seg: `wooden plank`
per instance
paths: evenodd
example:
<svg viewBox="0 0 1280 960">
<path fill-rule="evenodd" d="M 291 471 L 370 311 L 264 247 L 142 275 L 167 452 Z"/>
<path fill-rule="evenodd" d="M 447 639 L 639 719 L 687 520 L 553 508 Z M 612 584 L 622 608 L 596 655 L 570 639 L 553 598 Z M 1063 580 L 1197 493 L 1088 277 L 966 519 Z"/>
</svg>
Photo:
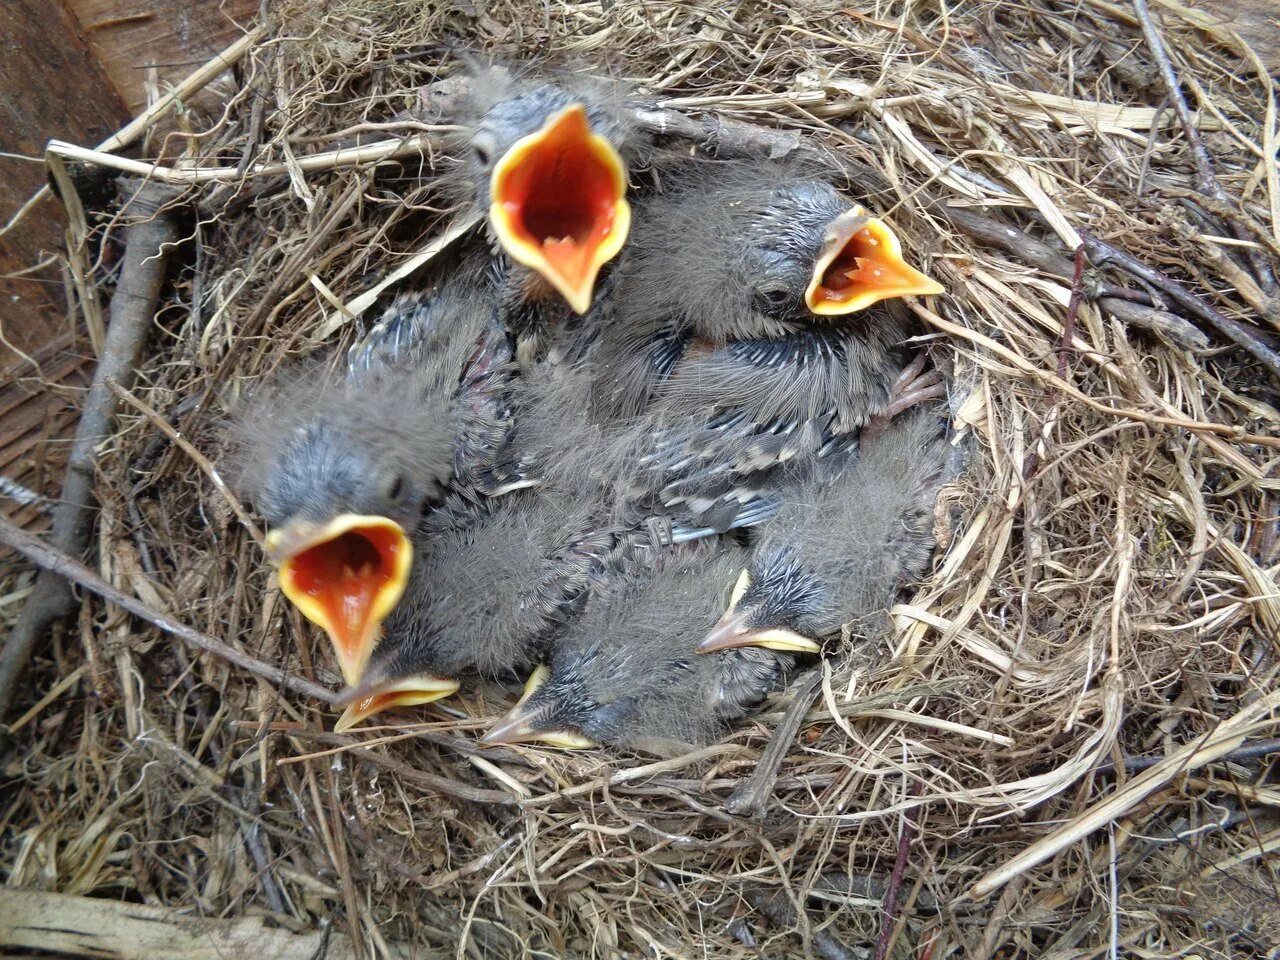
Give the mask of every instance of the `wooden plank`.
<svg viewBox="0 0 1280 960">
<path fill-rule="evenodd" d="M 0 948 L 47 951 L 61 956 L 104 958 L 115 960 L 306 960 L 323 956 L 331 960 L 350 960 L 354 954 L 346 938 L 335 930 L 328 940 L 326 952 L 321 932 L 297 934 L 269 924 L 264 918 L 210 919 L 159 907 L 31 890 L 0 888 Z"/>
<path fill-rule="evenodd" d="M 258 13 L 259 0 L 223 0 L 219 2 L 192 2 L 188 0 L 64 0 L 79 22 L 111 80 L 134 116 L 147 106 L 146 82 L 149 68 L 154 68 L 161 86 L 178 81 L 240 36 Z"/>
<path fill-rule="evenodd" d="M 45 182 L 43 148 L 46 140 L 56 137 L 82 142 L 99 142 L 127 120 L 126 108 L 90 51 L 76 21 L 58 0 L 3 0 L 0 11 L 0 152 L 38 159 L 35 163 L 0 155 L 0 225 L 4 224 Z M 62 329 L 65 321 L 60 273 L 55 267 L 24 278 L 7 276 L 40 262 L 63 245 L 63 224 L 59 205 L 51 198 L 30 212 L 19 227 L 0 238 L 0 320 L 6 340 L 20 351 L 33 354 Z M 12 364 L 17 352 L 0 343 L 0 372 Z"/>
<path fill-rule="evenodd" d="M 75 394 L 69 397 L 66 390 L 53 390 L 52 386 L 74 389 L 82 396 L 91 376 L 92 360 L 74 348 L 69 334 L 61 334 L 34 355 L 40 371 L 28 365 L 15 366 L 0 384 L 0 475 L 47 498 L 55 499 L 59 494 L 69 448 L 68 439 L 78 418 Z M 47 528 L 49 516 L 39 511 L 23 508 L 13 499 L 0 494 L 0 511 L 27 529 L 38 532 Z"/>
<path fill-rule="evenodd" d="M 1280 70 L 1280 0 L 1200 0 L 1187 5 L 1201 13 L 1207 14 L 1212 20 L 1237 32 L 1249 44 L 1273 75 Z"/>
</svg>

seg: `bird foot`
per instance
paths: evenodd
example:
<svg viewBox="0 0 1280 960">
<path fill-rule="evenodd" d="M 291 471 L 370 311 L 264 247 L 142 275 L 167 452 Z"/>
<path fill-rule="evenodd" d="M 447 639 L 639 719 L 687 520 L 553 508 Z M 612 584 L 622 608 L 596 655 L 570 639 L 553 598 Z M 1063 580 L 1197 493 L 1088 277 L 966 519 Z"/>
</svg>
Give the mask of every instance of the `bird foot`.
<svg viewBox="0 0 1280 960">
<path fill-rule="evenodd" d="M 946 394 L 946 385 L 940 372 L 936 370 L 924 371 L 925 356 L 922 351 L 902 371 L 891 386 L 888 404 L 882 411 L 869 419 L 862 429 L 861 436 L 863 440 L 873 440 L 884 432 L 895 417 L 919 403 L 928 400 L 944 398 Z"/>
</svg>

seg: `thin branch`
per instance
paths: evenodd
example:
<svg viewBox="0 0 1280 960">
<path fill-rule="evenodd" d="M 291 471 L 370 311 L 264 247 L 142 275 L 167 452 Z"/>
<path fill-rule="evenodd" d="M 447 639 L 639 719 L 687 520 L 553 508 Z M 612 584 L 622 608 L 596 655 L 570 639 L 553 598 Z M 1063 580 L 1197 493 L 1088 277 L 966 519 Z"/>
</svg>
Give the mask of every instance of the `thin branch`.
<svg viewBox="0 0 1280 960">
<path fill-rule="evenodd" d="M 1196 172 L 1196 187 L 1199 192 L 1222 204 L 1231 205 L 1231 200 L 1214 173 L 1212 159 L 1200 135 L 1195 119 L 1185 99 L 1174 67 L 1150 13 L 1147 0 L 1133 0 L 1134 9 L 1146 42 L 1156 63 L 1190 148 Z M 1256 250 L 1246 249 L 1246 255 L 1261 285 L 1271 293 L 1275 292 L 1275 278 L 1266 262 Z M 1237 239 L 1247 240 L 1247 232 L 1232 216 L 1230 226 Z"/>
<path fill-rule="evenodd" d="M 1280 381 L 1280 355 L 1265 343 L 1258 333 L 1242 323 L 1227 317 L 1205 301 L 1184 289 L 1172 279 L 1127 253 L 1080 228 L 1080 235 L 1094 263 L 1111 262 L 1132 275 L 1141 278 L 1166 294 L 1189 312 L 1209 323 L 1223 336 L 1246 350 L 1265 367 L 1273 379 Z"/>
<path fill-rule="evenodd" d="M 1085 252 L 1083 244 L 1075 249 L 1071 292 L 1059 348 L 1057 373 L 1059 378 L 1066 380 L 1068 376 L 1068 357 L 1074 337 L 1079 308 L 1083 297 L 1083 276 L 1085 260 Z"/>
<path fill-rule="evenodd" d="M 187 644 L 253 674 L 326 704 L 332 704 L 335 695 L 324 687 L 288 673 L 275 666 L 264 663 L 181 622 L 112 586 L 83 564 L 52 547 L 0 515 L 0 542 L 22 554 L 32 562 L 55 575 L 64 583 L 69 580 Z"/>
<path fill-rule="evenodd" d="M 1220 758 L 1218 762 L 1240 762 L 1268 757 L 1273 754 L 1280 753 L 1280 739 L 1267 739 L 1247 743 L 1241 747 L 1228 753 Z M 1167 758 L 1163 755 L 1127 757 L 1123 760 L 1123 769 L 1130 774 L 1141 772 L 1157 765 Z M 1096 768 L 1094 772 L 1100 776 L 1113 775 L 1118 769 L 1115 761 L 1109 761 Z"/>
<path fill-rule="evenodd" d="M 814 667 L 797 687 L 792 700 L 776 728 L 773 736 L 754 769 L 727 798 L 724 806 L 726 811 L 737 816 L 760 818 L 767 813 L 769 800 L 772 795 L 782 763 L 803 724 L 820 678 L 820 671 Z"/>
<path fill-rule="evenodd" d="M 119 281 L 110 306 L 110 319 L 99 360 L 76 430 L 60 498 L 53 514 L 52 543 L 57 550 L 75 557 L 84 556 L 90 544 L 95 503 L 93 490 L 96 468 L 96 447 L 111 433 L 118 402 L 107 384 L 111 381 L 131 382 L 153 321 L 169 257 L 180 237 L 175 210 L 165 208 L 175 196 L 173 189 L 161 185 L 126 182 L 121 186 L 132 193 L 128 213 L 138 218 L 126 229 L 124 257 Z M 67 582 L 47 570 L 40 575 L 0 656 L 0 720 L 7 714 L 15 688 L 35 646 L 51 624 L 76 608 Z"/>
<path fill-rule="evenodd" d="M 895 860 L 885 897 L 881 929 L 873 960 L 885 960 L 888 954 L 892 932 L 897 920 L 898 903 L 906 866 L 909 856 L 911 842 L 915 834 L 914 822 L 917 811 L 915 806 L 904 811 Z"/>
</svg>

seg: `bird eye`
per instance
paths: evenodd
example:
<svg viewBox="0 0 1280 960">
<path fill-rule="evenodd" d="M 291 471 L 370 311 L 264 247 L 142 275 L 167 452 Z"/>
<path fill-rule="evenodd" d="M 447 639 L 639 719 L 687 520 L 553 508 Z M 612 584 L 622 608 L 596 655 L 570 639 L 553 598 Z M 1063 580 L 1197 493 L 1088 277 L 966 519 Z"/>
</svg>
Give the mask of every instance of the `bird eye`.
<svg viewBox="0 0 1280 960">
<path fill-rule="evenodd" d="M 789 298 L 789 293 L 784 287 L 769 287 L 762 289 L 759 293 L 760 298 L 767 306 L 774 307 L 780 307 L 786 304 Z"/>
<path fill-rule="evenodd" d="M 397 475 L 392 481 L 387 492 L 387 498 L 392 501 L 398 501 L 403 494 L 406 486 L 406 482 L 402 476 Z"/>
<path fill-rule="evenodd" d="M 481 166 L 487 166 L 493 158 L 496 144 L 492 135 L 486 132 L 479 132 L 473 139 L 472 148 L 475 159 Z"/>
</svg>

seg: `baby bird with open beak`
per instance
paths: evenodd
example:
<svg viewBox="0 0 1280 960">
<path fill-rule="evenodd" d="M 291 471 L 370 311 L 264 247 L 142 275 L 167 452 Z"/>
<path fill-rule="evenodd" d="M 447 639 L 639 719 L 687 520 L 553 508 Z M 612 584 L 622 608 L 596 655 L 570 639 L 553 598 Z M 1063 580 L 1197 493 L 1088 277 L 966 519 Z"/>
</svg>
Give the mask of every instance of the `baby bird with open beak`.
<svg viewBox="0 0 1280 960">
<path fill-rule="evenodd" d="M 616 276 L 610 322 L 601 326 L 593 358 L 598 372 L 592 401 L 598 417 L 623 419 L 645 412 L 671 429 L 643 461 L 648 481 L 664 504 L 711 516 L 733 515 L 734 504 L 767 488 L 780 467 L 809 461 L 833 438 L 855 433 L 868 419 L 891 411 L 895 379 L 907 365 L 906 344 L 913 327 L 895 298 L 940 292 L 941 287 L 904 262 L 898 241 L 889 227 L 824 182 L 788 165 L 703 162 L 673 176 L 666 192 L 642 204 L 633 237 Z M 913 386 L 918 395 L 938 395 L 941 383 L 927 376 Z"/>
<path fill-rule="evenodd" d="M 386 311 L 380 323 L 350 351 L 345 369 L 331 376 L 302 373 L 261 390 L 235 428 L 240 487 L 268 522 L 267 552 L 279 569 L 280 588 L 307 618 L 324 629 L 333 643 L 341 673 L 348 683 L 357 683 L 376 640 L 378 624 L 398 602 L 407 582 L 413 552 L 410 537 L 426 504 L 438 499 L 459 468 L 502 441 L 505 371 L 510 365 L 510 349 L 495 316 L 494 300 L 482 270 L 458 269 L 434 290 L 400 296 Z"/>
<path fill-rule="evenodd" d="M 850 624 L 856 635 L 869 638 L 880 635 L 896 594 L 923 574 L 933 551 L 933 508 L 947 469 L 948 452 L 937 408 L 928 405 L 903 413 L 882 428 L 866 431 L 858 445 L 846 441 L 820 458 L 812 470 L 782 491 L 784 504 L 773 518 L 761 526 L 749 560 L 737 576 L 727 609 L 698 649 L 709 654 L 752 647 L 791 655 L 820 653 L 823 641 Z"/>
<path fill-rule="evenodd" d="M 700 161 L 687 164 L 664 177 L 664 189 L 640 204 L 632 237 L 616 275 L 611 322 L 601 335 L 599 405 L 623 415 L 647 408 L 657 397 L 701 407 L 708 403 L 748 413 L 755 423 L 830 415 L 853 430 L 886 403 L 888 386 L 905 362 L 904 342 L 913 331 L 907 313 L 893 302 L 901 297 L 942 293 L 941 286 L 907 263 L 892 228 L 806 168 L 789 164 Z"/>
<path fill-rule="evenodd" d="M 424 519 L 415 538 L 415 560 L 404 598 L 382 625 L 381 637 L 358 684 L 351 684 L 345 696 L 348 706 L 334 729 L 344 731 L 386 710 L 429 702 L 454 693 L 464 672 L 507 678 L 535 663 L 607 571 L 610 557 L 627 548 L 624 532 L 597 524 L 590 507 L 566 491 L 523 491 L 496 500 L 472 499 L 458 492 Z"/>
<path fill-rule="evenodd" d="M 511 260 L 501 293 L 504 322 L 516 337 L 518 357 L 532 357 L 545 330 L 570 321 L 570 313 L 584 315 L 591 307 L 601 269 L 620 253 L 631 228 L 631 208 L 627 199 L 629 165 L 640 162 L 647 146 L 622 107 L 618 93 L 601 81 L 567 76 L 550 83 L 495 68 L 474 76 L 462 112 L 460 189 L 487 217 L 491 237 Z"/>
<path fill-rule="evenodd" d="M 730 724 L 783 682 L 793 658 L 767 650 L 745 648 L 706 658 L 695 653 L 699 635 L 724 605 L 724 585 L 747 559 L 741 550 L 708 542 L 632 562 L 626 572 L 588 600 L 584 612 L 554 645 L 547 665 L 535 671 L 521 700 L 481 741 L 492 744 L 538 742 L 563 748 L 587 748 L 598 745 L 670 752 L 669 748 L 709 743 L 721 736 Z"/>
</svg>

